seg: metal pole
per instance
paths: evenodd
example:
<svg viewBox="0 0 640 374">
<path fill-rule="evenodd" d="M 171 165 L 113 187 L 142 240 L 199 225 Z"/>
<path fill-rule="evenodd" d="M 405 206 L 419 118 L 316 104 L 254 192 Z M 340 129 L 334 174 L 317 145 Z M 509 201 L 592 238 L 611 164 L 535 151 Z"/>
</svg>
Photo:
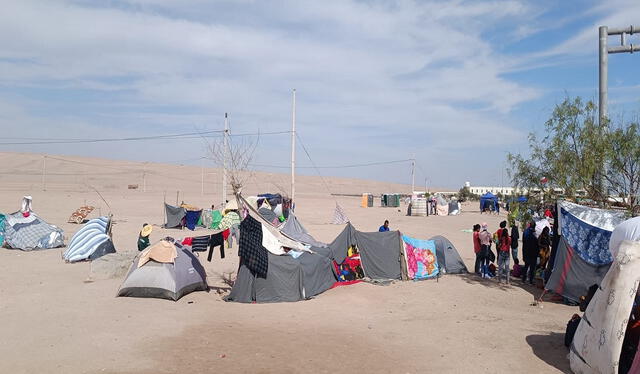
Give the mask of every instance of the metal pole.
<svg viewBox="0 0 640 374">
<path fill-rule="evenodd" d="M 204 196 L 204 158 L 205 157 L 201 158 L 201 195 Z"/>
<path fill-rule="evenodd" d="M 296 128 L 296 89 L 293 89 L 292 115 L 292 122 L 291 145 L 291 194 L 292 206 L 295 202 L 295 150 Z"/>
<path fill-rule="evenodd" d="M 143 165 L 143 192 L 147 193 L 146 192 L 146 167 L 147 163 L 146 161 Z"/>
<path fill-rule="evenodd" d="M 413 195 L 413 191 L 415 190 L 415 159 L 412 159 L 412 168 L 411 172 L 412 178 L 412 187 L 411 192 Z"/>
<path fill-rule="evenodd" d="M 43 166 L 42 177 L 42 181 L 43 191 L 46 191 L 46 160 L 47 156 L 45 154 L 43 157 Z"/>
<path fill-rule="evenodd" d="M 228 140 L 228 130 L 229 132 L 228 123 L 228 115 L 229 114 L 225 113 L 224 129 L 223 144 L 223 173 L 222 196 L 222 201 L 223 207 L 226 203 L 227 197 L 227 172 Z"/>
<path fill-rule="evenodd" d="M 607 105 L 608 95 L 607 91 L 608 81 L 608 53 L 607 49 L 608 33 L 608 26 L 601 26 L 599 29 L 599 122 L 602 127 L 608 115 L 607 110 Z"/>
</svg>

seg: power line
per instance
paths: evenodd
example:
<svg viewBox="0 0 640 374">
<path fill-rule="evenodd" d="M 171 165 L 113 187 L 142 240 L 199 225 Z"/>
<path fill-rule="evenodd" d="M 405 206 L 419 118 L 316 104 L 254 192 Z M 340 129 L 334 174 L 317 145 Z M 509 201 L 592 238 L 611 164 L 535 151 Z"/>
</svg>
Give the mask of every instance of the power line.
<svg viewBox="0 0 640 374">
<path fill-rule="evenodd" d="M 402 160 L 384 161 L 367 163 L 346 165 L 324 166 L 296 166 L 296 168 L 302 168 L 325 169 L 330 169 L 351 168 L 373 166 L 384 165 L 391 164 L 409 162 L 413 159 L 404 159 Z M 260 167 L 266 167 L 287 169 L 291 166 L 276 165 L 258 164 L 252 164 L 249 166 Z M 298 135 L 298 139 L 300 139 Z"/>
</svg>

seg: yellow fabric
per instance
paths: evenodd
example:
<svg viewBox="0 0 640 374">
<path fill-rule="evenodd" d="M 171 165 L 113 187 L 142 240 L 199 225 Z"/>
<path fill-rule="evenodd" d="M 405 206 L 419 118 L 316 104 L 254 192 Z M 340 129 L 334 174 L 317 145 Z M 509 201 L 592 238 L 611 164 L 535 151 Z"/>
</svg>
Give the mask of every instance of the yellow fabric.
<svg viewBox="0 0 640 374">
<path fill-rule="evenodd" d="M 173 263 L 177 257 L 177 251 L 175 245 L 165 240 L 162 240 L 149 247 L 142 252 L 137 266 L 138 268 L 142 266 L 148 262 L 152 260 L 162 263 Z"/>
<path fill-rule="evenodd" d="M 187 210 L 192 211 L 196 211 L 200 210 L 200 208 L 190 204 L 182 204 L 179 206 Z"/>
</svg>

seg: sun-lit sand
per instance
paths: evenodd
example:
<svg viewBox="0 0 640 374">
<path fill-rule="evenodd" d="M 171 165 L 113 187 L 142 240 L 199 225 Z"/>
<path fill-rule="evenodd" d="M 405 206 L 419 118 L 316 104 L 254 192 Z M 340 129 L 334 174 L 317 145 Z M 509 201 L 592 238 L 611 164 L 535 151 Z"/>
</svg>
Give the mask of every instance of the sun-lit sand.
<svg viewBox="0 0 640 374">
<path fill-rule="evenodd" d="M 567 349 L 562 345 L 566 322 L 578 308 L 545 301 L 543 307 L 530 305 L 542 291 L 516 282 L 510 287 L 472 276 L 444 276 L 437 281 L 397 282 L 387 286 L 360 284 L 330 290 L 313 299 L 297 303 L 255 304 L 226 303 L 222 299 L 227 287 L 221 276 L 235 271 L 238 264 L 235 246 L 222 261 L 216 252 L 210 264 L 201 256 L 212 291 L 188 294 L 177 302 L 155 299 L 115 298 L 121 279 L 89 279 L 91 263 L 66 264 L 60 259 L 63 249 L 29 252 L 0 249 L 0 373 L 199 373 L 222 372 L 253 373 L 343 372 L 366 373 L 551 373 L 568 371 Z M 179 200 L 204 208 L 221 201 L 220 175 L 214 168 L 204 170 L 204 195 L 201 167 L 128 162 L 61 156 L 46 158 L 46 192 L 42 183 L 43 155 L 0 153 L 0 213 L 18 211 L 22 195 L 33 195 L 33 210 L 48 222 L 64 229 L 66 242 L 81 226 L 65 222 L 74 210 L 85 203 L 98 207 L 89 218 L 112 212 L 115 222 L 113 237 L 117 251 L 135 254 L 137 234 L 144 222 L 154 224 L 152 242 L 168 235 L 178 238 L 193 235 L 190 231 L 161 229 L 164 220 L 163 199 L 175 205 L 177 190 Z M 374 231 L 388 218 L 391 228 L 421 239 L 440 233 L 452 241 L 471 270 L 474 259 L 470 233 L 461 231 L 485 220 L 493 231 L 504 217 L 477 214 L 477 203 L 463 205 L 463 214 L 453 217 L 406 217 L 406 208 L 361 208 L 359 197 L 332 197 L 319 177 L 298 176 L 296 215 L 316 239 L 330 242 L 344 227 L 329 224 L 337 201 L 358 230 Z M 325 178 L 333 194 L 409 192 L 410 186 L 355 179 Z M 289 179 L 286 174 L 258 173 L 247 177 L 245 194 L 288 190 Z M 139 190 L 127 190 L 129 184 L 139 184 Z M 93 188 L 99 191 L 109 205 L 105 204 Z"/>
</svg>

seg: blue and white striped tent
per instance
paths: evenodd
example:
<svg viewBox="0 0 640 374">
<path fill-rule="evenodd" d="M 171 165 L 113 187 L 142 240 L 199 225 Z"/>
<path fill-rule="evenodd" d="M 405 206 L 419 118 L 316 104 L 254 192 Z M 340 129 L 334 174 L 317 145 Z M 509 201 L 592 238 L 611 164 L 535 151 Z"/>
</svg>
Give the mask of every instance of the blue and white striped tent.
<svg viewBox="0 0 640 374">
<path fill-rule="evenodd" d="M 107 254 L 116 252 L 109 234 L 109 228 L 111 223 L 109 217 L 100 217 L 91 220 L 72 237 L 67 249 L 63 254 L 63 259 L 68 262 L 75 262 L 85 260 L 93 260 Z"/>
</svg>

